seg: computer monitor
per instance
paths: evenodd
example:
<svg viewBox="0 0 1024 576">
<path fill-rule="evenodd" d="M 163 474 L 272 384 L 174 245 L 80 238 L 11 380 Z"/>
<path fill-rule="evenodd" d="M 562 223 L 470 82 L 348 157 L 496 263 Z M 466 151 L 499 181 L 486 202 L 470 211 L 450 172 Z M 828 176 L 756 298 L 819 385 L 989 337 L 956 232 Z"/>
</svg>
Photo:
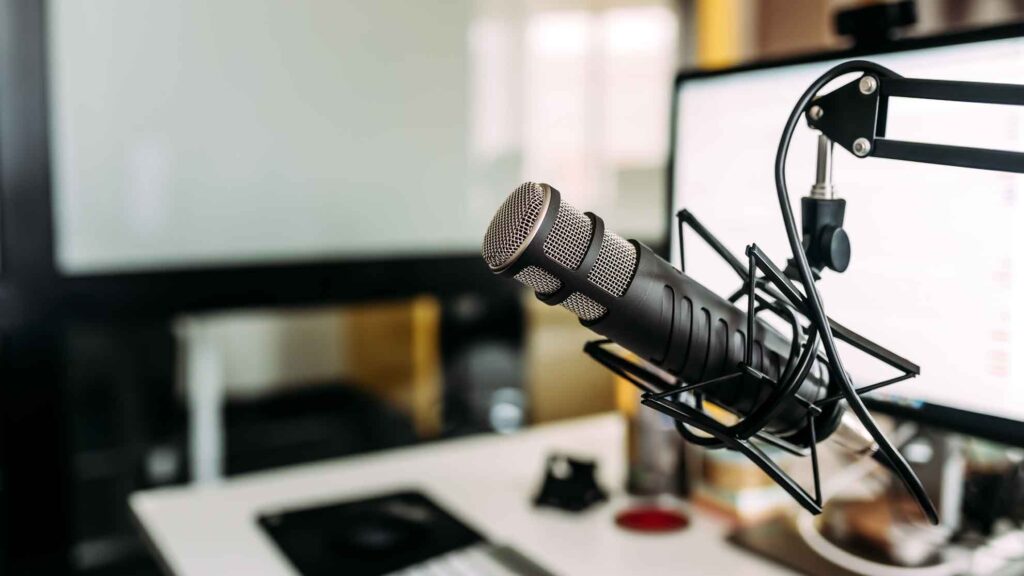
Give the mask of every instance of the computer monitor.
<svg viewBox="0 0 1024 576">
<path fill-rule="evenodd" d="M 841 323 L 921 365 L 921 376 L 869 395 L 872 407 L 973 434 L 1024 445 L 1024 212 L 1024 176 L 880 159 L 858 159 L 836 146 L 834 176 L 839 196 L 848 200 L 845 225 L 852 242 L 852 261 L 846 273 L 825 272 L 819 285 L 827 313 Z M 856 56 L 875 61 L 909 77 L 1024 84 L 1024 26 L 1013 26 L 946 37 L 906 41 L 880 53 L 837 53 L 717 71 L 680 74 L 675 85 L 671 175 L 671 215 L 685 207 L 741 258 L 746 245 L 757 243 L 781 267 L 790 256 L 773 179 L 774 158 L 784 124 L 796 102 L 812 81 L 833 65 Z M 891 99 L 887 138 L 1010 150 L 1024 150 L 1024 108 Z M 720 294 L 729 294 L 740 284 L 737 276 L 706 247 L 686 233 L 686 272 Z M 794 211 L 813 184 L 817 134 L 801 125 L 790 147 L 788 181 Z M 879 362 L 851 349 L 843 358 L 856 384 L 874 383 L 889 374 Z M 670 227 L 674 263 L 680 263 L 674 219 Z"/>
</svg>

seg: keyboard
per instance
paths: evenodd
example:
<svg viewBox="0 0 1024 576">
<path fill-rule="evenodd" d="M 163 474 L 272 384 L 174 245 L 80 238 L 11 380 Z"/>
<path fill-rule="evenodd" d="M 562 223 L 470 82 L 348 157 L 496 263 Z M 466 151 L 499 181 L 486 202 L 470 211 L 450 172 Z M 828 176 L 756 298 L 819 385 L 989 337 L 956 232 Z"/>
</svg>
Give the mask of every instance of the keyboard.
<svg viewBox="0 0 1024 576">
<path fill-rule="evenodd" d="M 387 576 L 555 576 L 512 548 L 488 543 L 481 543 L 452 551 L 392 573 Z"/>
</svg>

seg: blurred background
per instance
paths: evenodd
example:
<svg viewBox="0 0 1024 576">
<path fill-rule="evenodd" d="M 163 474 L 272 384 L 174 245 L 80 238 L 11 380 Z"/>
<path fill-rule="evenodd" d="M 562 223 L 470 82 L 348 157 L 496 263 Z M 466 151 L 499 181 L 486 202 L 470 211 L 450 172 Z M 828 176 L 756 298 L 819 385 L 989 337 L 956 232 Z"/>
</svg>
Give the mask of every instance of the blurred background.
<svg viewBox="0 0 1024 576">
<path fill-rule="evenodd" d="M 519 285 L 491 277 L 479 255 L 480 240 L 496 208 L 521 180 L 552 182 L 576 205 L 603 215 L 610 229 L 668 253 L 668 160 L 674 75 L 681 69 L 708 69 L 848 46 L 831 24 L 835 11 L 865 3 L 852 0 L 291 0 L 1 0 L 0 10 L 0 183 L 3 251 L 0 266 L 0 564 L 15 573 L 159 574 L 133 523 L 126 499 L 135 491 L 168 485 L 217 483 L 234 475 L 471 434 L 506 434 L 539 424 L 614 410 L 638 419 L 636 392 L 579 352 L 591 335 L 570 313 L 545 306 Z M 930 0 L 918 2 L 918 20 L 906 33 L 916 36 L 1020 20 L 1022 0 Z"/>
</svg>

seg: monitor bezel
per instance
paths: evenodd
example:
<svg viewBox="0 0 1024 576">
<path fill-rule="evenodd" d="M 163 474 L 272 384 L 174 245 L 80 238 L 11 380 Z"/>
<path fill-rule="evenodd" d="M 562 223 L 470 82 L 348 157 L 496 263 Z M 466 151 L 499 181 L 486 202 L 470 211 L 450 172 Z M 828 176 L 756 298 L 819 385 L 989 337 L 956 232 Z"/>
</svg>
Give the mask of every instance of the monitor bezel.
<svg viewBox="0 0 1024 576">
<path fill-rule="evenodd" d="M 675 231 L 675 177 L 678 136 L 679 95 L 683 84 L 688 81 L 777 68 L 836 60 L 869 57 L 879 55 L 1003 39 L 1024 38 L 1024 21 L 985 28 L 972 29 L 931 36 L 901 39 L 881 47 L 827 51 L 783 58 L 763 60 L 721 69 L 707 70 L 682 70 L 675 76 L 672 97 L 669 155 L 667 165 L 667 238 L 670 245 Z M 874 398 L 868 396 L 863 399 L 872 410 L 899 418 L 911 420 L 932 427 L 965 434 L 1024 448 L 1024 422 L 994 415 L 965 410 L 946 405 L 912 400 Z"/>
</svg>

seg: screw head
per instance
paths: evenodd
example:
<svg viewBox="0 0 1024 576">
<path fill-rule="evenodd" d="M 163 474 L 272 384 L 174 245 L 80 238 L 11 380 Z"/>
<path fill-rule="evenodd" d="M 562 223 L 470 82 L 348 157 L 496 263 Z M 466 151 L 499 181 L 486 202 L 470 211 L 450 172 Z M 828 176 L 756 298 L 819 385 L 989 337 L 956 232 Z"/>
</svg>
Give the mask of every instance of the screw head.
<svg viewBox="0 0 1024 576">
<path fill-rule="evenodd" d="M 855 155 L 859 157 L 863 157 L 867 155 L 871 150 L 871 145 L 869 140 L 865 138 L 859 138 L 854 141 L 852 149 Z"/>
<path fill-rule="evenodd" d="M 819 120 L 823 116 L 824 112 L 822 108 L 817 105 L 813 105 L 809 110 L 809 115 L 812 120 Z"/>
<path fill-rule="evenodd" d="M 874 76 L 866 75 L 860 79 L 858 86 L 861 93 L 865 95 L 869 95 L 875 92 L 878 86 L 877 80 Z"/>
</svg>

